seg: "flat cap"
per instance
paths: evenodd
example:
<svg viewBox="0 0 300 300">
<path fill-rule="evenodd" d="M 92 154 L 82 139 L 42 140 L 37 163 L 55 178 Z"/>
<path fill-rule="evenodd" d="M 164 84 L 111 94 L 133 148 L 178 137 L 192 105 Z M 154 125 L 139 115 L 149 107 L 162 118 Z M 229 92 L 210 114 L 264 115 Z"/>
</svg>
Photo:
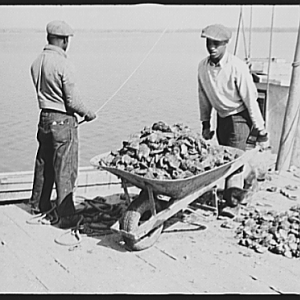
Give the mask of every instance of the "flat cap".
<svg viewBox="0 0 300 300">
<path fill-rule="evenodd" d="M 218 41 L 226 41 L 230 39 L 232 35 L 231 31 L 226 27 L 220 24 L 215 24 L 213 25 L 207 26 L 207 27 L 203 29 L 201 33 L 201 37 L 206 38 L 212 39 Z"/>
<path fill-rule="evenodd" d="M 47 24 L 46 29 L 47 33 L 52 35 L 59 36 L 72 36 L 74 35 L 74 31 L 73 30 L 68 24 L 63 21 L 55 20 L 56 21 L 51 21 L 51 22 Z"/>
</svg>

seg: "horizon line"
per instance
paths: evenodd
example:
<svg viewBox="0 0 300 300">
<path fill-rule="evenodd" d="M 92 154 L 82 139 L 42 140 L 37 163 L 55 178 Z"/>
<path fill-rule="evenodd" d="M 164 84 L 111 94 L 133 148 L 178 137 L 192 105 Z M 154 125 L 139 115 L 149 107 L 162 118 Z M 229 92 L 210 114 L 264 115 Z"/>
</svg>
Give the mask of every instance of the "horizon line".
<svg viewBox="0 0 300 300">
<path fill-rule="evenodd" d="M 151 28 L 147 29 L 141 29 L 135 28 L 137 29 L 131 28 L 133 29 L 124 28 L 126 29 L 120 28 L 114 28 L 116 29 L 110 28 L 106 29 L 102 28 L 76 28 L 76 31 L 81 32 L 88 31 L 111 32 L 115 31 L 118 32 L 160 32 L 165 29 L 162 28 L 152 29 Z M 44 28 L 43 30 L 39 28 L 31 28 L 13 27 L 9 28 L 9 27 L 5 28 L 1 27 L 3 28 L 0 28 L 0 32 L 15 31 L 26 31 L 45 32 Z M 171 29 L 171 28 L 166 30 L 166 32 L 193 32 L 201 30 L 202 29 L 196 28 L 177 28 Z M 275 27 L 274 26 L 273 31 L 282 32 L 293 31 L 297 31 L 300 29 L 296 27 Z M 268 26 L 263 26 L 265 27 L 254 27 L 250 30 L 253 31 L 262 31 L 269 30 L 272 28 Z M 229 27 L 229 29 L 233 31 L 237 31 L 237 27 Z M 245 30 L 249 32 L 250 28 L 246 27 Z"/>
</svg>

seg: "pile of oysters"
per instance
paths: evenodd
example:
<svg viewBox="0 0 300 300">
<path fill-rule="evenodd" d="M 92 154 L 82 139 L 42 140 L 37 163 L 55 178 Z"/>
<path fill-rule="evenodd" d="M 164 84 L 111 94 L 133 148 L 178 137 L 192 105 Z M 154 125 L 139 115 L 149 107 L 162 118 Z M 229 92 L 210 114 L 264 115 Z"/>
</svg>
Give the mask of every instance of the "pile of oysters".
<svg viewBox="0 0 300 300">
<path fill-rule="evenodd" d="M 276 254 L 279 254 L 291 258 L 295 257 L 300 258 L 300 205 L 297 205 L 290 208 L 290 210 L 284 212 L 278 213 L 274 211 L 261 211 L 254 209 L 249 211 L 244 218 L 241 224 L 236 230 L 236 236 L 239 240 L 239 244 L 252 249 L 257 252 L 262 253 L 268 250 Z"/>
<path fill-rule="evenodd" d="M 187 126 L 180 123 L 169 126 L 165 123 L 161 121 L 153 124 L 151 127 L 146 127 L 140 132 L 130 135 L 129 139 L 123 141 L 123 147 L 117 151 L 113 151 L 106 157 L 99 161 L 100 166 L 114 167 L 146 178 L 161 180 L 167 180 L 187 178 L 212 169 L 235 159 L 236 155 L 229 150 L 218 146 L 213 146 L 207 143 L 199 133 L 194 132 Z"/>
</svg>

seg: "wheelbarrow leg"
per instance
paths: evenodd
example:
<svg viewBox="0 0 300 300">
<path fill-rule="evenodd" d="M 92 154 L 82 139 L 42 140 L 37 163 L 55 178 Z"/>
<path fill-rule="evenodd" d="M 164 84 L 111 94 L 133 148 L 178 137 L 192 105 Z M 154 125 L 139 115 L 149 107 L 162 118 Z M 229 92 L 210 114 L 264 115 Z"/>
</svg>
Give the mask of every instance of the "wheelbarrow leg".
<svg viewBox="0 0 300 300">
<path fill-rule="evenodd" d="M 125 202 L 127 206 L 129 206 L 131 202 L 131 199 L 129 195 L 127 185 L 125 180 L 121 179 L 122 187 L 124 191 L 125 197 Z"/>
<path fill-rule="evenodd" d="M 218 188 L 216 185 L 214 188 L 213 186 L 213 191 L 212 193 L 213 197 L 213 201 L 212 201 L 215 208 L 215 212 L 218 218 L 219 214 L 219 205 L 218 201 L 219 199 L 217 194 L 217 190 Z"/>
<path fill-rule="evenodd" d="M 201 204 L 200 207 L 206 209 L 213 210 L 214 216 L 215 214 L 218 218 L 219 212 L 219 205 L 218 201 L 219 199 L 217 195 L 218 185 L 216 185 L 212 187 L 212 197 L 211 201 L 212 205 L 210 206 L 209 204 L 209 206 L 205 204 Z M 192 209 L 188 207 L 185 209 L 187 210 L 194 213 L 199 215 L 202 216 L 193 209 Z"/>
<path fill-rule="evenodd" d="M 148 196 L 149 194 L 150 207 L 152 216 L 155 216 L 156 214 L 155 202 L 153 194 L 153 190 L 152 190 L 151 186 L 147 185 L 146 188 L 147 186 Z"/>
</svg>

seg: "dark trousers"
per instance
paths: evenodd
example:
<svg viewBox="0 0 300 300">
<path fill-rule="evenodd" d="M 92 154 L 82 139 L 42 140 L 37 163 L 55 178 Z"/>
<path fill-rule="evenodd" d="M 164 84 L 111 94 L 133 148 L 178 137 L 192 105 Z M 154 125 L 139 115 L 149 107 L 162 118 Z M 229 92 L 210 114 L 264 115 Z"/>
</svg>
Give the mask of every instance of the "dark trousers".
<svg viewBox="0 0 300 300">
<path fill-rule="evenodd" d="M 37 138 L 39 145 L 36 157 L 32 195 L 30 201 L 31 205 L 39 208 L 42 213 L 52 208 L 50 199 L 53 187 L 55 182 L 57 196 L 56 201 L 57 212 L 60 217 L 73 214 L 75 210 L 73 199 L 73 192 L 78 170 L 78 135 L 77 128 L 78 124 L 76 116 L 53 111 L 45 111 L 41 110 L 38 127 Z"/>
<path fill-rule="evenodd" d="M 231 116 L 225 118 L 221 118 L 218 114 L 217 119 L 217 138 L 220 145 L 234 147 L 242 150 L 246 150 L 246 142 L 251 130 L 252 126 L 252 122 L 249 114 L 247 108 L 241 112 Z"/>
</svg>

